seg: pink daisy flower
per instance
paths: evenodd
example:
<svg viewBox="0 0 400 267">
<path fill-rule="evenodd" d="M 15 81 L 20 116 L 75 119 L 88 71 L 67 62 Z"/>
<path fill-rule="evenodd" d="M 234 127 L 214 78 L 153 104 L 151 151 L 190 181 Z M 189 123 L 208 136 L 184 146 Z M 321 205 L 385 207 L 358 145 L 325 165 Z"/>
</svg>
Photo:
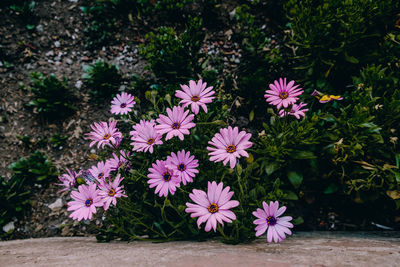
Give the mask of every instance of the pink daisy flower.
<svg viewBox="0 0 400 267">
<path fill-rule="evenodd" d="M 239 206 L 239 202 L 235 200 L 230 200 L 234 193 L 229 191 L 230 187 L 228 186 L 223 189 L 223 184 L 221 181 L 218 185 L 214 180 L 212 183 L 208 182 L 208 189 L 207 193 L 201 190 L 193 189 L 193 193 L 190 193 L 189 196 L 196 204 L 186 203 L 187 208 L 184 210 L 188 213 L 191 213 L 191 218 L 199 217 L 197 221 L 198 229 L 202 223 L 207 221 L 205 228 L 205 232 L 209 232 L 212 227 L 215 233 L 217 226 L 217 222 L 223 225 L 225 221 L 229 223 L 236 219 L 236 215 L 229 209 Z"/>
<path fill-rule="evenodd" d="M 150 174 L 146 175 L 150 180 L 146 183 L 150 184 L 150 188 L 156 187 L 155 192 L 156 194 L 159 193 L 159 196 L 166 196 L 170 193 L 174 195 L 176 188 L 180 186 L 180 180 L 178 174 L 169 166 L 167 166 L 165 161 L 156 160 L 156 164 L 152 163 L 152 168 L 149 168 Z"/>
<path fill-rule="evenodd" d="M 78 187 L 78 191 L 72 191 L 71 196 L 74 200 L 67 203 L 68 207 L 68 211 L 74 211 L 69 215 L 72 219 L 80 221 L 83 219 L 87 220 L 92 218 L 92 215 L 96 213 L 96 207 L 103 206 L 103 200 L 99 193 L 101 192 L 96 189 L 97 185 L 93 183 L 89 183 L 88 185 L 81 185 Z"/>
<path fill-rule="evenodd" d="M 110 166 L 106 163 L 108 162 L 104 163 L 103 161 L 101 161 L 97 163 L 97 167 L 96 165 L 93 166 L 88 170 L 92 176 L 96 178 L 99 181 L 101 181 L 108 177 L 109 177 L 110 171 L 111 171 Z"/>
<path fill-rule="evenodd" d="M 303 117 L 305 117 L 305 112 L 306 112 L 310 109 L 301 109 L 307 105 L 308 104 L 302 103 L 299 104 L 292 104 L 291 108 L 290 106 L 290 111 L 284 110 L 286 109 L 281 109 L 279 112 L 279 116 L 282 117 L 289 115 L 295 116 L 297 118 L 295 119 L 300 119 L 301 115 Z"/>
<path fill-rule="evenodd" d="M 65 187 L 59 191 L 57 192 L 60 193 L 66 191 L 74 187 L 75 186 L 77 181 L 76 180 L 78 177 L 82 175 L 82 171 L 80 171 L 77 173 L 74 171 L 67 168 L 67 170 L 66 168 L 67 173 L 60 176 L 58 178 L 61 182 L 62 183 L 57 185 Z"/>
<path fill-rule="evenodd" d="M 189 110 L 184 111 L 184 108 L 179 106 L 174 106 L 173 109 L 167 108 L 167 112 L 168 116 L 160 114 L 158 120 L 156 121 L 160 124 L 155 126 L 155 128 L 159 133 L 163 135 L 163 134 L 167 133 L 165 140 L 168 140 L 175 136 L 178 136 L 180 140 L 184 140 L 184 135 L 190 134 L 189 129 L 195 127 L 196 124 L 191 121 L 195 118 L 193 114 L 188 115 Z"/>
<path fill-rule="evenodd" d="M 288 228 L 293 228 L 293 224 L 289 222 L 293 218 L 289 216 L 279 217 L 285 212 L 286 208 L 285 206 L 279 208 L 279 201 L 272 202 L 272 200 L 269 205 L 264 202 L 262 202 L 264 210 L 259 208 L 251 214 L 258 218 L 253 223 L 257 225 L 255 229 L 256 233 L 256 236 L 261 236 L 268 228 L 267 237 L 267 241 L 270 243 L 273 239 L 275 243 L 281 241 L 286 238 L 285 234 L 290 235 L 293 233 Z"/>
<path fill-rule="evenodd" d="M 121 138 L 122 140 L 122 134 L 118 130 L 116 127 L 117 122 L 113 120 L 108 123 L 106 122 L 95 123 L 90 126 L 93 130 L 93 131 L 85 134 L 87 140 L 88 139 L 93 141 L 90 143 L 90 147 L 97 143 L 97 147 L 100 148 L 100 145 L 103 149 L 105 145 L 116 144 L 117 144 L 117 138 Z"/>
<path fill-rule="evenodd" d="M 302 94 L 303 90 L 296 85 L 294 86 L 294 82 L 293 80 L 286 84 L 286 78 L 279 78 L 279 83 L 276 79 L 273 84 L 269 84 L 270 90 L 266 90 L 264 97 L 269 104 L 277 106 L 277 109 L 279 109 L 283 106 L 286 109 L 290 104 L 294 104 L 298 100 L 298 96 Z"/>
<path fill-rule="evenodd" d="M 117 202 L 117 198 L 123 197 L 127 197 L 123 189 L 125 187 L 122 185 L 120 186 L 121 181 L 125 178 L 120 178 L 120 174 L 118 174 L 112 182 L 110 178 L 108 183 L 104 181 L 103 181 L 99 184 L 99 188 L 100 190 L 99 195 L 103 198 L 104 204 L 104 210 L 108 209 L 111 203 L 112 203 L 115 207 Z"/>
<path fill-rule="evenodd" d="M 215 91 L 212 90 L 214 86 L 206 87 L 208 83 L 204 83 L 200 79 L 197 84 L 194 80 L 189 81 L 189 86 L 185 85 L 180 85 L 183 90 L 176 90 L 175 97 L 183 99 L 178 103 L 183 105 L 184 109 L 185 108 L 190 105 L 193 113 L 197 115 L 201 106 L 206 113 L 208 112 L 206 104 L 211 103 L 214 98 Z"/>
<path fill-rule="evenodd" d="M 117 96 L 113 98 L 111 108 L 111 113 L 114 114 L 128 114 L 132 109 L 132 107 L 137 103 L 134 101 L 134 97 L 130 94 L 123 92 L 121 94 L 117 94 Z"/>
<path fill-rule="evenodd" d="M 124 150 L 121 150 L 120 152 L 120 156 L 118 157 L 115 153 L 111 154 L 113 155 L 113 157 L 107 160 L 106 163 L 110 169 L 111 171 L 115 171 L 119 169 L 120 167 L 129 165 L 128 159 L 130 155 L 129 151 L 127 154 Z"/>
<path fill-rule="evenodd" d="M 199 161 L 194 158 L 194 156 L 190 156 L 190 152 L 185 152 L 185 151 L 186 150 L 178 151 L 176 155 L 173 151 L 169 157 L 168 155 L 166 162 L 167 165 L 171 166 L 171 168 L 175 169 L 180 179 L 183 183 L 185 186 L 187 182 L 193 182 L 193 178 L 195 177 L 195 174 L 199 172 L 196 168 L 199 166 L 198 162 Z"/>
<path fill-rule="evenodd" d="M 248 153 L 245 150 L 251 147 L 253 143 L 249 141 L 251 134 L 244 131 L 238 132 L 238 127 L 233 128 L 230 126 L 227 128 L 220 129 L 220 133 L 216 133 L 212 140 L 207 143 L 215 147 L 207 147 L 207 150 L 212 151 L 207 155 L 210 155 L 210 161 L 218 162 L 223 161 L 224 166 L 230 161 L 230 168 L 234 168 L 236 164 L 237 158 L 240 158 L 242 156 L 249 157 Z"/>
<path fill-rule="evenodd" d="M 134 130 L 130 132 L 132 143 L 130 144 L 134 146 L 132 150 L 134 151 L 147 152 L 153 153 L 153 149 L 154 145 L 160 145 L 164 143 L 161 141 L 162 135 L 157 132 L 155 128 L 155 120 L 148 121 L 142 120 L 140 122 L 133 126 Z"/>
</svg>

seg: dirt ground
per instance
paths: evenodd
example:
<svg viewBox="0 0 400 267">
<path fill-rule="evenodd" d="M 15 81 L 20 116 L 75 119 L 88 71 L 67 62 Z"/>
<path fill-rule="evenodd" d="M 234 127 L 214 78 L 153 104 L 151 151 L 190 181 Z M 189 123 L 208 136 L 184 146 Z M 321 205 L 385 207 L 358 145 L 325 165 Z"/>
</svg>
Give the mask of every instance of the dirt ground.
<svg viewBox="0 0 400 267">
<path fill-rule="evenodd" d="M 400 261 L 400 233 L 389 233 L 388 236 L 376 235 L 372 233 L 331 233 L 323 232 L 305 233 L 300 232 L 278 244 L 268 244 L 264 238 L 249 244 L 233 245 L 222 244 L 217 241 L 197 242 L 175 242 L 163 243 L 135 242 L 127 243 L 123 242 L 97 243 L 95 239 L 90 237 L 52 238 L 45 238 L 0 242 L 0 260 L 1 266 L 108 266 L 112 265 L 121 266 L 226 266 L 274 266 L 278 267 L 291 266 L 397 266 Z"/>
</svg>

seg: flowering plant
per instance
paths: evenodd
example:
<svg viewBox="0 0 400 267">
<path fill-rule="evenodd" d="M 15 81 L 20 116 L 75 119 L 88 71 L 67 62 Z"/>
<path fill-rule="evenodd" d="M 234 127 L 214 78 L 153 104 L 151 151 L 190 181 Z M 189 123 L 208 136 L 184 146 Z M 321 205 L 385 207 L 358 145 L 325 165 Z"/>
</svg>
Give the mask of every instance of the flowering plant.
<svg viewBox="0 0 400 267">
<path fill-rule="evenodd" d="M 101 208 L 105 213 L 105 219 L 100 230 L 99 238 L 109 239 L 117 236 L 127 239 L 163 239 L 202 238 L 219 234 L 225 242 L 237 242 L 252 239 L 261 234 L 267 224 L 274 234 L 268 234 L 268 241 L 281 241 L 291 232 L 283 227 L 294 227 L 288 222 L 290 217 L 279 218 L 286 208 L 274 210 L 279 204 L 274 202 L 273 207 L 264 214 L 257 211 L 258 220 L 253 223 L 251 214 L 255 212 L 255 207 L 262 205 L 262 201 L 275 200 L 265 195 L 250 196 L 248 192 L 253 189 L 259 165 L 255 162 L 251 150 L 253 145 L 252 134 L 240 128 L 227 125 L 227 115 L 213 110 L 219 107 L 213 101 L 215 92 L 212 86 L 207 87 L 207 83 L 201 80 L 197 82 L 190 80 L 189 85 L 181 85 L 182 91 L 177 89 L 175 103 L 170 102 L 164 113 L 156 114 L 152 112 L 140 114 L 134 109 L 137 102 L 132 95 L 125 92 L 116 96 L 111 103 L 111 113 L 118 115 L 107 122 L 96 122 L 91 126 L 92 131 L 84 135 L 90 142 L 90 146 L 109 153 L 109 158 L 104 158 L 87 170 L 75 171 L 70 170 L 60 177 L 63 192 L 70 189 L 73 201 L 68 202 L 68 210 L 73 211 L 70 217 L 76 220 L 91 219 Z M 127 126 L 133 130 L 128 133 L 122 131 Z M 258 225 L 255 233 L 252 228 L 254 224 Z M 200 227 L 205 222 L 204 232 Z M 282 105 L 288 108 L 291 103 Z M 265 222 L 259 221 L 265 217 Z"/>
</svg>

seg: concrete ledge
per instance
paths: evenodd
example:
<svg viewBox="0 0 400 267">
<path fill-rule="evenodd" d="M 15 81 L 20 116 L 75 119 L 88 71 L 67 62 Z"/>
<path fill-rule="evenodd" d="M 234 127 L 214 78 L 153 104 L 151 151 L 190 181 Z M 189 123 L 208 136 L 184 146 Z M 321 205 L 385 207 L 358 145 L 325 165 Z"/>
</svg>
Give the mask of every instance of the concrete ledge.
<svg viewBox="0 0 400 267">
<path fill-rule="evenodd" d="M 93 237 L 51 238 L 45 238 L 0 242 L 0 266 L 151 266 L 221 266 L 279 266 L 400 266 L 400 233 L 395 232 L 385 236 L 373 234 L 357 233 L 317 233 L 298 233 L 279 244 L 268 244 L 265 239 L 260 239 L 250 244 L 232 245 L 223 244 L 217 241 L 197 242 L 175 242 L 163 243 L 135 242 L 127 243 L 123 242 L 99 243 Z"/>
</svg>

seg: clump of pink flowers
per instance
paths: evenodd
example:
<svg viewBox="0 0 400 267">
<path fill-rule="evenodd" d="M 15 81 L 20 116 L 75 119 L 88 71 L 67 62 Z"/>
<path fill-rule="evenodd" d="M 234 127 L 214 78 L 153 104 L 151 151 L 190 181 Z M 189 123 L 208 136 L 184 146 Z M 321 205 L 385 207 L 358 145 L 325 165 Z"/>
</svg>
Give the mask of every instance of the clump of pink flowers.
<svg viewBox="0 0 400 267">
<path fill-rule="evenodd" d="M 199 149 L 193 141 L 208 138 L 200 135 L 196 125 L 206 125 L 210 122 L 196 122 L 201 108 L 207 114 L 207 105 L 213 102 L 215 92 L 212 86 L 207 87 L 207 82 L 190 80 L 188 85 L 181 85 L 181 90 L 176 90 L 175 94 L 180 104 L 175 106 L 169 101 L 170 108 L 166 108 L 166 114 L 160 114 L 131 112 L 135 104 L 134 96 L 124 92 L 116 96 L 111 102 L 111 114 L 124 115 L 120 121 L 124 123 L 130 122 L 133 128 L 129 133 L 130 142 L 125 142 L 123 134 L 117 128 L 117 121 L 96 122 L 90 126 L 92 131 L 85 134 L 85 138 L 90 141 L 90 147 L 95 145 L 106 150 L 92 158 L 97 160 L 96 164 L 87 169 L 77 172 L 67 169 L 67 173 L 59 177 L 63 191 L 71 190 L 72 201 L 67 203 L 71 218 L 75 220 L 90 220 L 100 207 L 107 212 L 120 202 L 119 198 L 127 197 L 123 183 L 132 182 L 132 174 L 135 180 L 144 179 L 150 189 L 158 196 L 153 204 L 157 207 L 158 197 L 164 197 L 164 207 L 172 205 L 174 196 L 184 194 L 187 198 L 186 206 L 177 206 L 176 213 L 182 216 L 183 208 L 189 217 L 196 218 L 198 229 L 205 222 L 204 231 L 223 231 L 224 223 L 231 223 L 238 218 L 232 210 L 240 205 L 239 201 L 232 199 L 234 193 L 229 186 L 224 186 L 223 179 L 232 175 L 237 175 L 239 183 L 240 173 L 238 167 L 236 173 L 232 170 L 215 171 L 221 181 L 207 181 L 207 191 L 194 188 L 190 194 L 187 190 L 188 184 L 205 183 L 201 168 L 204 159 L 209 155 L 209 161 L 222 163 L 234 169 L 242 157 L 249 157 L 248 151 L 254 144 L 250 141 L 252 134 L 235 127 L 229 126 L 215 130 L 215 134 L 207 144 Z M 258 209 L 252 213 L 258 218 L 254 221 L 257 237 L 267 231 L 267 242 L 279 242 L 292 232 L 291 216 L 282 216 L 287 207 L 280 207 L 277 201 L 269 204 L 263 203 L 263 209 Z M 266 101 L 276 106 L 280 117 L 291 115 L 299 119 L 308 111 L 305 103 L 296 103 L 303 91 L 294 81 L 286 82 L 286 78 L 282 78 L 270 85 L 270 89 L 265 92 Z M 142 174 L 143 166 L 135 169 L 139 160 L 146 162 L 152 162 L 151 166 L 146 166 L 147 174 Z M 165 141 L 178 137 L 170 146 L 166 146 L 161 139 L 165 134 Z M 147 154 L 145 159 L 139 154 L 148 152 L 152 155 Z M 185 141 L 181 142 L 185 149 L 179 148 L 178 141 Z M 223 167 L 219 163 L 211 168 Z M 194 137 L 190 136 L 190 131 L 195 133 Z M 160 219 L 165 220 L 163 212 Z M 119 129 L 127 129 L 124 125 Z M 161 159 L 163 153 L 167 156 Z M 207 115 L 201 114 L 200 118 Z"/>
</svg>

